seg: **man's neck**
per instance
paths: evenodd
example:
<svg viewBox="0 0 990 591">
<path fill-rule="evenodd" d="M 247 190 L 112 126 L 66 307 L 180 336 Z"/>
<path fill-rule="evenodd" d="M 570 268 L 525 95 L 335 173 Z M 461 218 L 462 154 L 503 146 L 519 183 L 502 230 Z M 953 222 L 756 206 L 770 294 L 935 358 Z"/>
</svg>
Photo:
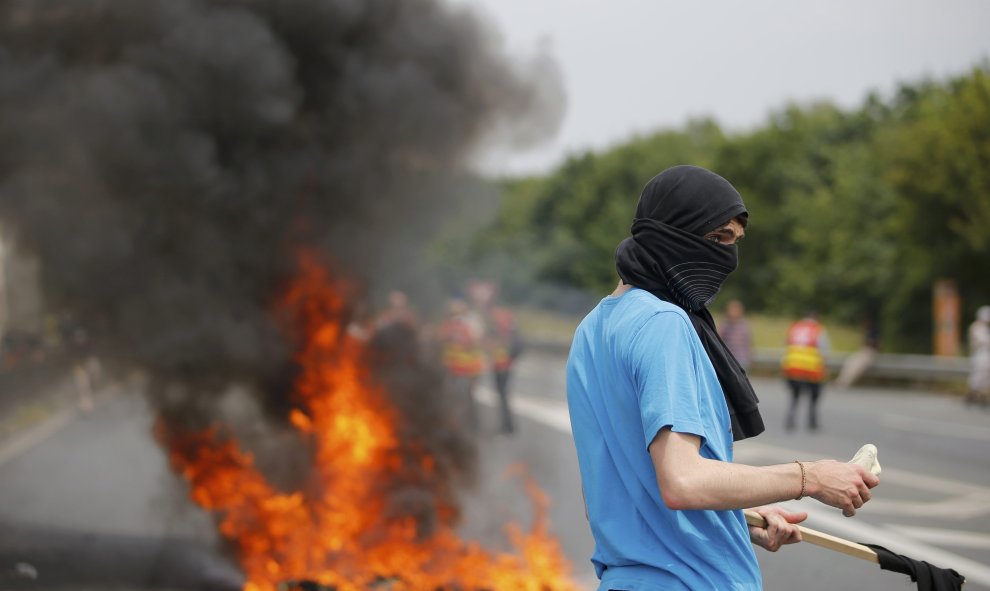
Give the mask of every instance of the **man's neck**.
<svg viewBox="0 0 990 591">
<path fill-rule="evenodd" d="M 620 279 L 620 281 L 615 289 L 610 295 L 612 297 L 620 297 L 632 288 L 633 286 L 623 283 Z"/>
</svg>

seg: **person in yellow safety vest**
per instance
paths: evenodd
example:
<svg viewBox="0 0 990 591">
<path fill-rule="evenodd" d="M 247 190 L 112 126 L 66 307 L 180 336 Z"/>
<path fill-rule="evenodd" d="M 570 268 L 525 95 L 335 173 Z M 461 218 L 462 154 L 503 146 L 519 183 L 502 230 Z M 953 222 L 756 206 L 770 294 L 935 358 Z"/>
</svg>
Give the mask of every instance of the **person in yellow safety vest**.
<svg viewBox="0 0 990 591">
<path fill-rule="evenodd" d="M 448 305 L 448 317 L 441 325 L 438 332 L 438 338 L 442 348 L 442 360 L 447 373 L 446 378 L 447 390 L 457 408 L 462 409 L 470 426 L 476 430 L 479 425 L 477 405 L 474 399 L 474 390 L 480 377 L 485 371 L 486 363 L 483 345 L 484 327 L 481 319 L 468 305 L 463 299 L 453 299 Z"/>
<path fill-rule="evenodd" d="M 827 374 L 825 362 L 829 347 L 827 332 L 817 319 L 815 312 L 809 311 L 805 317 L 791 325 L 788 331 L 786 348 L 782 363 L 782 369 L 790 389 L 791 399 L 785 423 L 785 429 L 789 431 L 795 429 L 797 407 L 803 391 L 807 390 L 810 398 L 808 408 L 808 430 L 815 430 L 819 428 L 817 409 L 818 403 Z"/>
</svg>

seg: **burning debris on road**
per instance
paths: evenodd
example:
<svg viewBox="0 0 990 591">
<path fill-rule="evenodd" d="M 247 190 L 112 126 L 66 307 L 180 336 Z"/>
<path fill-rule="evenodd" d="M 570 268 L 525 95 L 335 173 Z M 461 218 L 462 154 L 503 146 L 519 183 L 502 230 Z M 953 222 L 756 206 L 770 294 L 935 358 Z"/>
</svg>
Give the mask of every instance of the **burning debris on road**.
<svg viewBox="0 0 990 591">
<path fill-rule="evenodd" d="M 413 433 L 402 434 L 405 422 L 369 369 L 364 343 L 347 334 L 345 289 L 310 258 L 303 257 L 300 275 L 279 304 L 279 314 L 299 341 L 297 361 L 301 370 L 295 390 L 297 403 L 290 420 L 310 446 L 313 464 L 308 481 L 296 491 L 283 494 L 270 485 L 253 464 L 253 457 L 215 431 L 189 433 L 161 424 L 157 433 L 170 452 L 174 467 L 190 481 L 194 501 L 221 516 L 220 531 L 232 544 L 248 579 L 247 591 L 273 591 L 284 581 L 309 581 L 341 591 L 383 588 L 401 591 L 450 589 L 551 591 L 576 588 L 568 577 L 569 567 L 556 540 L 547 532 L 545 495 L 528 482 L 537 510 L 533 526 L 528 532 L 513 523 L 505 526 L 513 552 L 492 552 L 462 540 L 454 530 L 459 516 L 451 485 L 450 468 L 440 463 L 442 448 L 430 449 L 430 440 Z M 444 413 L 438 413 L 433 429 L 438 432 L 456 432 L 456 425 L 444 423 Z"/>
</svg>

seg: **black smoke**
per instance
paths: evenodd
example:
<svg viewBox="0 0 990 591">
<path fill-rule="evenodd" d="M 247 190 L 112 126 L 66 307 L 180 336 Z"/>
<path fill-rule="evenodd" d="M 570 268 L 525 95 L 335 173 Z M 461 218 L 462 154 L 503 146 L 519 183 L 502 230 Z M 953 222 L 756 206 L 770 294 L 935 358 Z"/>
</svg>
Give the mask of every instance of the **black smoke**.
<svg viewBox="0 0 990 591">
<path fill-rule="evenodd" d="M 462 190 L 475 184 L 464 163 L 488 136 L 526 143 L 547 135 L 560 120 L 560 84 L 551 60 L 542 55 L 522 64 L 507 59 L 491 29 L 470 11 L 429 0 L 3 0 L 0 4 L 0 229 L 41 259 L 43 291 L 48 309 L 68 312 L 86 324 L 105 358 L 138 366 L 169 383 L 196 384 L 197 397 L 233 381 L 262 389 L 285 378 L 290 350 L 271 320 L 270 300 L 293 268 L 299 246 L 318 246 L 347 272 L 371 280 L 411 262 L 434 223 Z"/>
<path fill-rule="evenodd" d="M 0 0 L 0 233 L 40 259 L 42 289 L 47 310 L 69 314 L 84 325 L 99 356 L 111 366 L 141 369 L 150 379 L 151 402 L 166 421 L 197 428 L 216 419 L 232 385 L 251 396 L 268 419 L 284 420 L 294 375 L 293 348 L 274 320 L 271 304 L 295 272 L 299 248 L 317 249 L 341 273 L 365 282 L 365 290 L 388 289 L 394 270 L 417 268 L 430 233 L 463 196 L 478 190 L 480 181 L 467 169 L 472 154 L 492 138 L 514 147 L 546 137 L 559 123 L 562 107 L 560 77 L 545 54 L 520 64 L 507 58 L 495 33 L 470 11 L 431 0 Z M 421 368 L 420 356 L 377 343 L 380 375 L 407 414 L 406 436 L 420 439 L 452 473 L 463 469 L 470 452 L 463 433 L 439 428 L 429 409 L 443 409 L 437 372 Z M 424 490 L 447 489 L 435 484 L 396 491 L 396 498 L 415 498 Z"/>
</svg>

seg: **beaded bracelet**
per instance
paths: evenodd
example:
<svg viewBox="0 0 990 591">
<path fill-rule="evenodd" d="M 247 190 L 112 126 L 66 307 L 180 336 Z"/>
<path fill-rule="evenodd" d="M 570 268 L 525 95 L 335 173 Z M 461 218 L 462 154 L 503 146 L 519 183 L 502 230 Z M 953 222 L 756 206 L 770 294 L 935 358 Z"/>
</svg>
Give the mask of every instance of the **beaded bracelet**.
<svg viewBox="0 0 990 591">
<path fill-rule="evenodd" d="M 804 465 L 801 461 L 795 460 L 793 462 L 798 464 L 801 470 L 801 490 L 799 494 L 794 500 L 801 500 L 805 496 L 807 480 L 806 474 L 806 470 Z"/>
</svg>

